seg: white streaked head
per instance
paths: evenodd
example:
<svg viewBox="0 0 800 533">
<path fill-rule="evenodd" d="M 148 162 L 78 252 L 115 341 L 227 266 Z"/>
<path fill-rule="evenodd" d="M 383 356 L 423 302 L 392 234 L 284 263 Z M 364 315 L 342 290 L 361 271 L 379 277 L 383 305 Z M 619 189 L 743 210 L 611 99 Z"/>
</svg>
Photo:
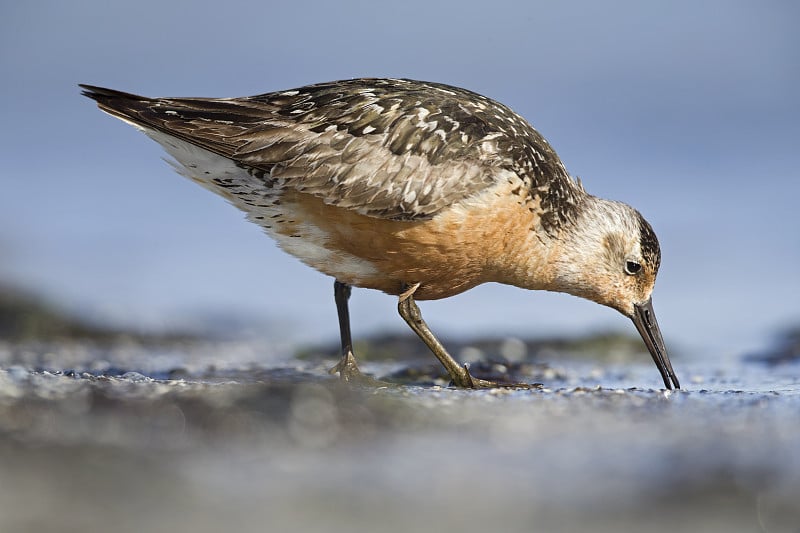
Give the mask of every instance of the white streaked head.
<svg viewBox="0 0 800 533">
<path fill-rule="evenodd" d="M 634 306 L 645 302 L 650 298 L 660 264 L 660 247 L 652 229 L 639 212 L 628 205 L 587 195 L 575 222 L 565 229 L 556 251 L 553 264 L 555 288 L 560 291 L 583 297 L 613 308 L 630 317 L 634 316 Z"/>
<path fill-rule="evenodd" d="M 651 227 L 638 211 L 625 204 L 601 199 L 587 195 L 573 224 L 566 228 L 555 252 L 555 289 L 582 297 L 616 309 L 631 319 L 646 345 L 668 389 L 681 388 L 671 364 L 652 305 L 651 296 L 660 264 L 660 249 L 658 241 Z"/>
</svg>

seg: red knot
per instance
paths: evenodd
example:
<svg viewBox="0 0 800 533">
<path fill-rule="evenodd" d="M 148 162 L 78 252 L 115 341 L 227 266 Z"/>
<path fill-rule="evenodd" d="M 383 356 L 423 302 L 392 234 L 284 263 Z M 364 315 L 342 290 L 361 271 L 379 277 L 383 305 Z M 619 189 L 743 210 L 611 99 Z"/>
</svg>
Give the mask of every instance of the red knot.
<svg viewBox="0 0 800 533">
<path fill-rule="evenodd" d="M 447 298 L 485 282 L 498 282 L 529 289 L 566 292 L 608 306 L 631 318 L 650 352 L 668 389 L 679 388 L 653 310 L 651 296 L 660 263 L 660 245 L 649 223 L 633 207 L 587 194 L 580 182 L 572 178 L 551 146 L 527 121 L 507 107 L 479 94 L 452 86 L 401 79 L 352 79 L 239 98 L 150 98 L 83 84 L 84 94 L 97 102 L 100 109 L 142 130 L 172 155 L 176 171 L 228 200 L 275 239 L 283 250 L 333 278 L 343 357 L 335 369 L 347 381 L 361 376 L 352 353 L 348 300 L 352 286 L 376 289 L 397 296 L 400 315 L 438 358 L 458 387 L 478 387 L 495 385 L 475 378 L 451 357 L 426 324 L 414 300 Z"/>
</svg>

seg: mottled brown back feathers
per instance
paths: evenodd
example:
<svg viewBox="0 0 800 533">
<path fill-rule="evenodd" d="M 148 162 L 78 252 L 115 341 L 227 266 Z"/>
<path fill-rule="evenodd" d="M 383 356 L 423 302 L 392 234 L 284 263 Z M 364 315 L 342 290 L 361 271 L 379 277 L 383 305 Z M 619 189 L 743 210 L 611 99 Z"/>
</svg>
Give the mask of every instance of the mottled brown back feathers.
<svg viewBox="0 0 800 533">
<path fill-rule="evenodd" d="M 323 199 L 326 203 L 374 217 L 403 220 L 429 219 L 450 205 L 472 196 L 514 173 L 519 176 L 540 209 L 541 225 L 548 233 L 574 217 L 574 208 L 582 193 L 548 143 L 528 122 L 502 104 L 470 91 L 441 84 L 395 79 L 355 79 L 313 85 L 292 90 L 232 99 L 180 98 L 148 98 L 85 85 L 85 94 L 97 101 L 102 109 L 138 124 L 174 136 L 228 158 L 253 171 L 254 178 L 280 180 L 282 184 Z"/>
</svg>

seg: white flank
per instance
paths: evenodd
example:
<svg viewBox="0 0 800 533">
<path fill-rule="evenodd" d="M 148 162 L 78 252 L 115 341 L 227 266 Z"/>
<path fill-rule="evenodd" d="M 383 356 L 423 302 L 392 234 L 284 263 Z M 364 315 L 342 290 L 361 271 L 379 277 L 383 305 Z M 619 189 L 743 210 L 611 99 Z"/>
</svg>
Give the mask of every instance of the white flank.
<svg viewBox="0 0 800 533">
<path fill-rule="evenodd" d="M 123 119 L 159 143 L 173 159 L 165 159 L 178 173 L 223 197 L 246 214 L 247 219 L 260 226 L 277 241 L 282 249 L 312 267 L 337 279 L 353 280 L 378 274 L 371 263 L 355 256 L 328 248 L 329 236 L 322 228 L 299 220 L 291 226 L 291 235 L 280 233 L 276 219 L 297 220 L 297 212 L 291 203 L 284 202 L 274 205 L 274 200 L 282 195 L 281 182 L 270 188 L 265 181 L 255 177 L 229 159 L 162 132 L 143 127 L 128 120 Z M 226 186 L 222 186 L 215 180 L 225 180 Z"/>
</svg>

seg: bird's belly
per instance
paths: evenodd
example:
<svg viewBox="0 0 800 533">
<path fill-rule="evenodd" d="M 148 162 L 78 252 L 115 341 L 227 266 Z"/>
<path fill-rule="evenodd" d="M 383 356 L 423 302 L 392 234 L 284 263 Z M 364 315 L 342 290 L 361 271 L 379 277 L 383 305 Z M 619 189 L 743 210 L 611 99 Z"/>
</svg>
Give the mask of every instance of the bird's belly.
<svg viewBox="0 0 800 533">
<path fill-rule="evenodd" d="M 421 283 L 415 295 L 416 299 L 438 299 L 462 292 L 481 282 L 481 265 L 476 261 L 468 261 L 463 257 L 465 250 L 454 251 L 451 246 L 444 246 L 448 238 L 431 221 L 415 222 L 385 220 L 361 215 L 353 211 L 325 204 L 322 200 L 287 188 L 276 196 L 279 201 L 267 207 L 245 205 L 248 219 L 262 226 L 268 234 L 276 240 L 282 249 L 317 270 L 350 285 L 378 290 L 395 295 L 404 291 L 406 286 Z"/>
<path fill-rule="evenodd" d="M 428 220 L 414 221 L 388 220 L 365 216 L 350 210 L 328 205 L 318 198 L 288 188 L 281 193 L 277 212 L 267 222 L 248 212 L 248 218 L 262 225 L 284 250 L 316 269 L 350 285 L 375 289 L 391 294 L 400 294 L 406 287 L 420 283 L 414 297 L 421 300 L 450 297 L 486 281 L 503 281 L 503 273 L 498 270 L 498 265 L 507 254 L 508 244 L 520 238 L 515 233 L 529 231 L 526 225 L 512 225 L 502 216 L 503 210 L 480 205 L 480 199 L 473 205 L 458 205 Z M 492 192 L 486 195 L 494 199 L 499 197 Z"/>
</svg>

